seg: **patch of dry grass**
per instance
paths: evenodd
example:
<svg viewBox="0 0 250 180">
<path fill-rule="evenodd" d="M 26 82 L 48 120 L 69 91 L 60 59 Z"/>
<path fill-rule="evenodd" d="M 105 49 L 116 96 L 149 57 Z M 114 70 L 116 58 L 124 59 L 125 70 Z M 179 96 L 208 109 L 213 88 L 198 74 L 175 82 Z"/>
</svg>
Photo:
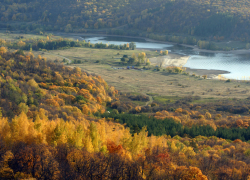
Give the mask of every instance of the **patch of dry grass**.
<svg viewBox="0 0 250 180">
<path fill-rule="evenodd" d="M 107 65 L 79 65 L 82 69 L 91 73 L 94 73 L 99 75 L 106 80 L 108 84 L 114 86 L 115 88 L 124 92 L 139 92 L 144 94 L 147 93 L 155 93 L 159 95 L 170 96 L 187 96 L 191 95 L 195 96 L 199 96 L 203 99 L 212 98 L 216 99 L 221 98 L 246 98 L 250 96 L 250 84 L 245 82 L 233 82 L 227 83 L 224 81 L 215 80 L 211 80 L 179 74 L 171 74 L 164 72 L 149 71 L 127 70 L 115 70 Z"/>
<path fill-rule="evenodd" d="M 99 60 L 102 64 L 117 65 L 120 61 L 121 63 L 120 58 L 124 57 L 123 56 L 123 55 L 127 55 L 130 57 L 133 53 L 137 54 L 143 52 L 140 50 L 124 50 L 104 49 L 84 48 L 79 47 L 81 48 L 72 48 L 64 50 L 58 50 L 50 51 L 50 53 L 52 53 L 56 55 L 59 55 L 64 56 L 70 59 L 75 60 L 73 59 L 80 60 L 85 60 L 91 63 L 96 62 L 94 61 Z M 147 56 L 148 58 L 156 56 L 160 55 L 159 54 L 159 53 L 152 51 L 146 51 Z"/>
</svg>

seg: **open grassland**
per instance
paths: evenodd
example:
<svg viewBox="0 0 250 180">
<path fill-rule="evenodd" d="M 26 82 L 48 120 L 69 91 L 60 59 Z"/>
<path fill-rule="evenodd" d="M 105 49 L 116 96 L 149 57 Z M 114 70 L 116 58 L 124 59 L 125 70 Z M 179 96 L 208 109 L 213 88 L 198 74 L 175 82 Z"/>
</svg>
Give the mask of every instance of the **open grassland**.
<svg viewBox="0 0 250 180">
<path fill-rule="evenodd" d="M 156 97 L 159 96 L 176 96 L 180 97 L 191 96 L 200 96 L 201 98 L 200 102 L 204 102 L 211 101 L 222 98 L 246 98 L 250 96 L 250 83 L 244 82 L 227 82 L 218 80 L 204 79 L 202 78 L 179 74 L 172 74 L 165 72 L 160 72 L 148 70 L 143 71 L 135 70 L 113 70 L 110 66 L 106 65 L 98 65 L 77 65 L 86 71 L 100 75 L 103 78 L 107 81 L 107 83 L 124 92 L 138 92 L 149 95 L 153 93 Z M 165 102 L 171 101 L 172 98 L 166 98 Z"/>
<path fill-rule="evenodd" d="M 127 55 L 130 57 L 133 53 L 137 54 L 143 51 L 139 50 L 124 50 L 104 49 L 84 48 L 79 47 L 81 48 L 73 48 L 61 50 L 57 50 L 51 51 L 49 53 L 66 57 L 72 60 L 80 60 L 85 62 L 84 65 L 92 65 L 98 60 L 100 64 L 104 64 L 114 66 L 119 66 L 121 61 L 119 60 L 124 56 L 122 55 Z M 154 51 L 146 51 L 147 56 L 148 58 L 152 57 L 159 56 L 159 53 Z"/>
</svg>

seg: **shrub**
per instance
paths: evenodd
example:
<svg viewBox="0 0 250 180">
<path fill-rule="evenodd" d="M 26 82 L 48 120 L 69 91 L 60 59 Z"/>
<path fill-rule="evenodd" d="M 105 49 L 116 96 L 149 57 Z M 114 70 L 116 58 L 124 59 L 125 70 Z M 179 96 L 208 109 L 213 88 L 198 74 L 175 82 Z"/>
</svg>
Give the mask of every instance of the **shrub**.
<svg viewBox="0 0 250 180">
<path fill-rule="evenodd" d="M 207 75 L 205 75 L 201 76 L 205 79 L 207 79 Z"/>
<path fill-rule="evenodd" d="M 207 119 L 211 119 L 212 116 L 211 115 L 208 111 L 207 113 L 206 111 L 205 116 Z"/>
<path fill-rule="evenodd" d="M 169 66 L 166 68 L 167 72 L 172 73 L 181 73 L 185 71 L 185 68 L 173 66 Z"/>
<path fill-rule="evenodd" d="M 222 118 L 222 115 L 221 114 L 217 114 L 215 117 L 216 121 L 217 120 Z"/>
<path fill-rule="evenodd" d="M 204 119 L 204 116 L 202 115 L 198 115 L 197 118 L 200 119 Z"/>
</svg>

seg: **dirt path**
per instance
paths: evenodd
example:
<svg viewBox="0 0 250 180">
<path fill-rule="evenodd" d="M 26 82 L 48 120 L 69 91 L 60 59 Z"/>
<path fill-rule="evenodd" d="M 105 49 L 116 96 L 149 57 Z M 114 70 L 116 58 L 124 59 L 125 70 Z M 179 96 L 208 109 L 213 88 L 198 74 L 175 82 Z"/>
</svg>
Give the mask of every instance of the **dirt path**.
<svg viewBox="0 0 250 180">
<path fill-rule="evenodd" d="M 146 106 L 153 103 L 153 97 L 149 95 L 145 94 L 144 95 L 148 96 L 150 100 L 147 102 L 146 102 L 145 106 Z"/>
</svg>

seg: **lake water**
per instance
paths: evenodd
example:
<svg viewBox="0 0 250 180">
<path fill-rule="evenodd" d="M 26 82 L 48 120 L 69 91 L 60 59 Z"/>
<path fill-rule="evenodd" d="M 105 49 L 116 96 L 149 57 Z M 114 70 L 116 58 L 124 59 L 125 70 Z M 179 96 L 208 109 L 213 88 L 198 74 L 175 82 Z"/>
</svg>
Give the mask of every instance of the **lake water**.
<svg viewBox="0 0 250 180">
<path fill-rule="evenodd" d="M 164 50 L 168 50 L 170 52 L 182 55 L 190 56 L 185 66 L 186 67 L 197 69 L 209 69 L 222 70 L 229 71 L 229 74 L 224 74 L 225 78 L 236 79 L 245 79 L 250 80 L 250 54 L 244 54 L 238 55 L 226 53 L 207 53 L 191 50 L 193 49 L 185 47 L 178 45 L 174 45 L 163 43 L 159 43 L 147 41 L 145 39 L 135 38 L 105 36 L 102 37 L 83 37 L 84 41 L 89 41 L 92 43 L 102 43 L 106 44 L 106 43 L 119 45 L 122 44 L 126 44 L 131 42 L 135 42 L 137 48 L 149 49 Z"/>
</svg>

